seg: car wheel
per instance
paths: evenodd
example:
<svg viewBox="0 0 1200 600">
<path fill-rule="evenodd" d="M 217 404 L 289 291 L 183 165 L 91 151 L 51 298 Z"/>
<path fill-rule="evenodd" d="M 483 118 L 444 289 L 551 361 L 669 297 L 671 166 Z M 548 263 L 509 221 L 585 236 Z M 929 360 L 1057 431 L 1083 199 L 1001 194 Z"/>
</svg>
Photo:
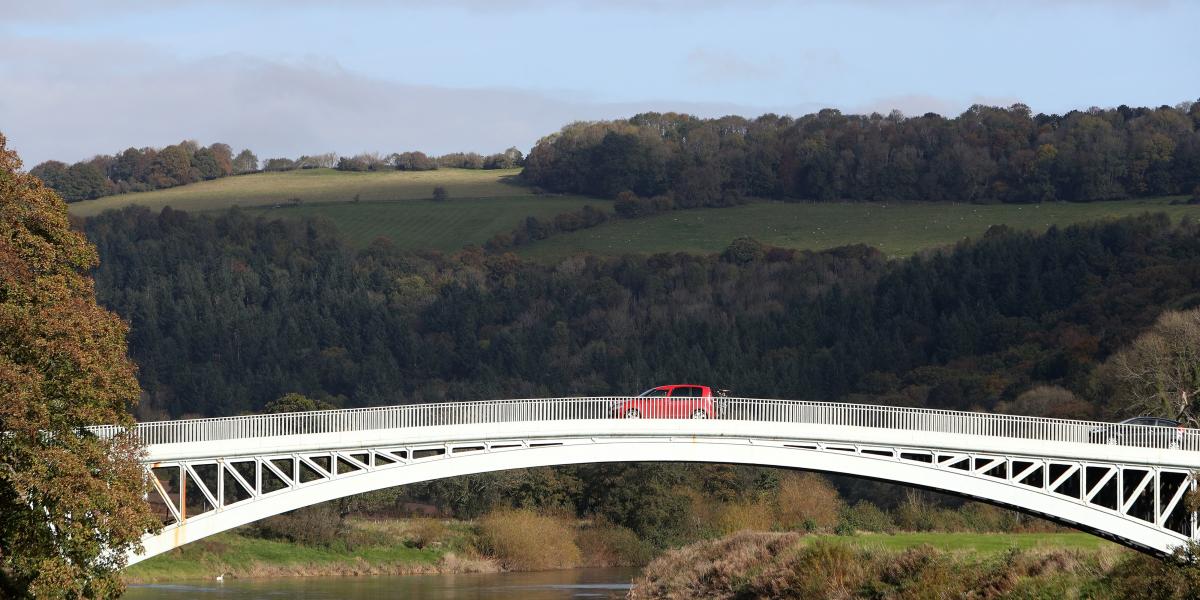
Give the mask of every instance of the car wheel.
<svg viewBox="0 0 1200 600">
<path fill-rule="evenodd" d="M 637 419 L 641 418 L 641 414 L 639 410 L 635 409 L 630 409 L 626 411 L 624 416 L 628 419 Z"/>
<path fill-rule="evenodd" d="M 1117 441 L 1115 437 L 1108 437 L 1106 443 L 1109 445 L 1116 445 Z"/>
<path fill-rule="evenodd" d="M 705 411 L 701 409 L 697 409 L 692 413 L 691 418 L 694 419 L 707 419 L 708 415 Z"/>
</svg>

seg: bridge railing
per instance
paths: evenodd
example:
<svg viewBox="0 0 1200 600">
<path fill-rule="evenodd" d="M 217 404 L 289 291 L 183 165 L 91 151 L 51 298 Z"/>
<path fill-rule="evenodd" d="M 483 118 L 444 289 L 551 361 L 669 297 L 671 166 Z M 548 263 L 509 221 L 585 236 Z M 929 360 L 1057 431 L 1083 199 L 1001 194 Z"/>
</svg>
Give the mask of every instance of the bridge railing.
<svg viewBox="0 0 1200 600">
<path fill-rule="evenodd" d="M 439 403 L 140 423 L 135 432 L 145 444 L 184 443 L 292 435 L 334 433 L 384 429 L 517 422 L 612 419 L 625 417 L 617 408 L 634 397 L 588 397 Z M 1106 443 L 1155 448 L 1200 451 L 1200 435 L 1197 430 L 930 409 L 819 402 L 740 398 L 717 398 L 714 419 L 856 427 L 1080 443 Z M 97 435 L 108 438 L 122 430 L 114 425 L 90 428 Z"/>
</svg>

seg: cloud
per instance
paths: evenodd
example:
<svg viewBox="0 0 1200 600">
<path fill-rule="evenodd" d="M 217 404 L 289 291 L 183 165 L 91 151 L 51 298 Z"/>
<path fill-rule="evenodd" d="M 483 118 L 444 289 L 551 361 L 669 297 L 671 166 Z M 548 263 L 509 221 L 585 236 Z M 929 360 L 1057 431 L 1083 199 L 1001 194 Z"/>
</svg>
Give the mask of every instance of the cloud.
<svg viewBox="0 0 1200 600">
<path fill-rule="evenodd" d="M 856 113 L 901 111 L 909 116 L 933 112 L 953 117 L 975 103 L 1008 106 L 1017 99 L 990 97 L 953 98 L 916 94 L 889 96 L 858 106 L 806 102 L 783 106 L 751 106 L 728 103 L 696 103 L 667 98 L 632 102 L 600 102 L 581 92 L 550 93 L 524 89 L 439 87 L 376 79 L 344 68 L 335 61 L 319 58 L 285 62 L 234 54 L 185 61 L 150 46 L 129 42 L 64 42 L 39 38 L 2 38 L 0 56 L 25 56 L 23 61 L 0 61 L 0 78 L 7 86 L 0 98 L 0 128 L 30 166 L 49 159 L 73 161 L 134 146 L 161 146 L 185 139 L 232 144 L 236 149 L 251 148 L 262 158 L 333 151 L 342 154 L 420 150 L 437 154 L 455 151 L 497 152 L 512 145 L 527 150 L 540 138 L 573 121 L 620 118 L 647 111 L 676 111 L 711 117 L 733 114 L 753 116 L 768 112 L 799 115 L 834 106 Z M 714 78 L 761 77 L 769 68 L 715 52 L 696 51 L 688 58 L 700 72 Z M 813 62 L 837 66 L 837 56 L 818 55 Z"/>
<path fill-rule="evenodd" d="M 188 138 L 207 143 L 222 141 L 238 148 L 249 147 L 262 157 L 331 151 L 342 153 L 419 149 L 428 152 L 473 151 L 494 152 L 515 145 L 526 150 L 538 139 L 572 121 L 623 117 L 649 110 L 690 112 L 704 116 L 763 113 L 767 108 L 659 100 L 613 103 L 591 101 L 583 94 L 554 94 L 518 89 L 488 88 L 468 89 L 418 85 L 371 78 L 346 69 L 329 60 L 272 61 L 236 54 L 184 61 L 133 43 L 67 43 L 35 38 L 0 38 L 0 56 L 24 56 L 28 60 L 0 62 L 0 77 L 7 87 L 0 97 L 0 127 L 30 166 L 47 159 L 76 161 L 98 153 L 113 153 L 130 146 L 165 145 Z"/>
<path fill-rule="evenodd" d="M 759 81 L 769 79 L 772 73 L 772 69 L 765 65 L 753 62 L 726 51 L 714 50 L 699 48 L 688 54 L 686 61 L 694 77 L 705 82 L 722 82 L 746 80 Z"/>
</svg>

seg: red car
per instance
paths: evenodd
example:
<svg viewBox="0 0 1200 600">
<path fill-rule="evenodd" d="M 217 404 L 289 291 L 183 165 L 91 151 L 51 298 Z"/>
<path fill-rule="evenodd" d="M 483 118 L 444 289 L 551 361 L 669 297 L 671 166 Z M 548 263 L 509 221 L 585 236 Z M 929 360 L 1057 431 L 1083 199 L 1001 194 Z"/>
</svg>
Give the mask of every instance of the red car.
<svg viewBox="0 0 1200 600">
<path fill-rule="evenodd" d="M 656 387 L 646 391 L 637 397 L 615 403 L 614 408 L 614 416 L 621 418 L 684 418 L 703 419 L 716 418 L 713 389 L 707 386 L 688 384 L 676 384 Z"/>
</svg>

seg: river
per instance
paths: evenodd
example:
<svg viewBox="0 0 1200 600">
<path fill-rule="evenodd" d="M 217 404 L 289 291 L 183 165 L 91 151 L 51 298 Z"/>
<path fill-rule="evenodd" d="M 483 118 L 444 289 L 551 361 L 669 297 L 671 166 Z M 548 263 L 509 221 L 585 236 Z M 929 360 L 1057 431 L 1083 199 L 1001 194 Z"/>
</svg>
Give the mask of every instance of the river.
<svg viewBox="0 0 1200 600">
<path fill-rule="evenodd" d="M 554 600 L 577 599 L 601 600 L 624 598 L 630 588 L 630 582 L 638 571 L 632 568 L 607 568 L 603 569 L 580 569 L 524 573 L 502 573 L 353 577 L 308 577 L 135 585 L 131 586 L 124 597 L 128 600 L 179 600 L 191 598 L 234 599 L 240 600 L 260 599 L 313 600 L 399 598 L 442 600 Z"/>
</svg>

